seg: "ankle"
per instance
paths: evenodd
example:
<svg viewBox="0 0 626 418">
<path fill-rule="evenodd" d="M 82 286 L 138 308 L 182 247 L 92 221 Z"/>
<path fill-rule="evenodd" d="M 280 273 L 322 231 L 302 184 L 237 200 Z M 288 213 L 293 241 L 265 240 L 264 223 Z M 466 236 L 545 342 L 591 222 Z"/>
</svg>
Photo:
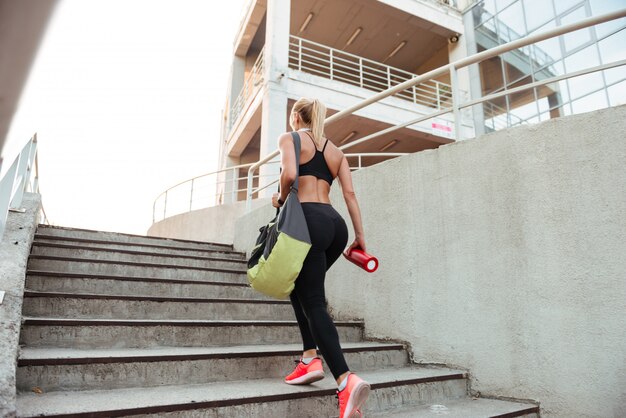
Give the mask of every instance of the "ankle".
<svg viewBox="0 0 626 418">
<path fill-rule="evenodd" d="M 314 349 L 310 350 L 303 351 L 302 358 L 313 358 L 317 357 L 317 351 Z"/>
</svg>

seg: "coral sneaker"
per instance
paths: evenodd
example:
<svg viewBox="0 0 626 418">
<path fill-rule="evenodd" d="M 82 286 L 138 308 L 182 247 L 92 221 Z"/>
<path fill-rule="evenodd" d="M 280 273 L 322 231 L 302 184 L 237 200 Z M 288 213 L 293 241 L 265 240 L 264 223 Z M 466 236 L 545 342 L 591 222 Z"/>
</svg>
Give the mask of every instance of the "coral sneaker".
<svg viewBox="0 0 626 418">
<path fill-rule="evenodd" d="M 358 418 L 362 416 L 360 409 L 366 401 L 370 392 L 370 384 L 364 381 L 354 374 L 350 373 L 347 378 L 348 379 L 347 386 L 341 391 L 337 391 L 337 395 L 339 406 L 339 418 Z"/>
<path fill-rule="evenodd" d="M 295 360 L 297 365 L 293 372 L 285 378 L 285 383 L 293 385 L 300 385 L 309 384 L 320 380 L 324 378 L 324 373 L 321 359 L 316 357 L 308 364 L 304 364 L 301 360 Z"/>
</svg>

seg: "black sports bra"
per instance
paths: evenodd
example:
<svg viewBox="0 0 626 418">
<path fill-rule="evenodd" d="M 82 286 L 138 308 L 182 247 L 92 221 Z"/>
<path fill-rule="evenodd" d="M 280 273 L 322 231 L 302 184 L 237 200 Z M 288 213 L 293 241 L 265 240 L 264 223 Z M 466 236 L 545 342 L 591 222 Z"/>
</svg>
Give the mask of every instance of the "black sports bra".
<svg viewBox="0 0 626 418">
<path fill-rule="evenodd" d="M 299 176 L 311 175 L 319 179 L 325 180 L 332 186 L 333 177 L 324 157 L 324 151 L 329 140 L 327 139 L 322 151 L 317 150 L 317 146 L 309 134 L 305 135 L 310 138 L 314 145 L 315 149 L 315 153 L 312 159 L 305 163 L 299 166 Z"/>
</svg>

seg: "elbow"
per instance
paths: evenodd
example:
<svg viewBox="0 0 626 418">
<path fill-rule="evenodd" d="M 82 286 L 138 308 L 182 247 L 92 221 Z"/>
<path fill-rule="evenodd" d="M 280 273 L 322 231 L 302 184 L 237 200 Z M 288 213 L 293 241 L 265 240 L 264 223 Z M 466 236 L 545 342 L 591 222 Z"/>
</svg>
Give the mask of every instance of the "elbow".
<svg viewBox="0 0 626 418">
<path fill-rule="evenodd" d="M 295 182 L 296 176 L 296 175 L 295 171 L 288 170 L 284 170 L 281 174 L 281 184 L 288 183 L 286 184 L 291 184 Z"/>
<path fill-rule="evenodd" d="M 352 201 L 356 201 L 356 195 L 354 191 L 344 191 L 343 194 L 344 198 L 346 202 Z"/>
</svg>

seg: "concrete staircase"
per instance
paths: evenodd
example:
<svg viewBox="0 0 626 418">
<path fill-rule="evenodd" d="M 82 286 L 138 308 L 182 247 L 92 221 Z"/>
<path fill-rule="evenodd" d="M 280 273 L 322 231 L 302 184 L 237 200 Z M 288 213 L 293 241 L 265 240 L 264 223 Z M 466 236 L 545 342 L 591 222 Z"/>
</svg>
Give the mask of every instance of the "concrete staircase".
<svg viewBox="0 0 626 418">
<path fill-rule="evenodd" d="M 288 386 L 281 381 L 292 369 L 301 349 L 297 325 L 289 302 L 268 300 L 247 286 L 245 256 L 226 245 L 144 237 L 74 229 L 40 226 L 33 243 L 27 274 L 17 378 L 19 416 L 107 417 L 156 414 L 169 417 L 337 417 L 335 384 L 329 371 L 325 380 L 309 386 Z M 363 411 L 365 416 L 388 417 L 539 417 L 537 405 L 469 398 L 466 371 L 412 365 L 405 347 L 399 343 L 364 341 L 362 321 L 336 321 L 349 366 L 372 384 L 373 391 Z"/>
</svg>

